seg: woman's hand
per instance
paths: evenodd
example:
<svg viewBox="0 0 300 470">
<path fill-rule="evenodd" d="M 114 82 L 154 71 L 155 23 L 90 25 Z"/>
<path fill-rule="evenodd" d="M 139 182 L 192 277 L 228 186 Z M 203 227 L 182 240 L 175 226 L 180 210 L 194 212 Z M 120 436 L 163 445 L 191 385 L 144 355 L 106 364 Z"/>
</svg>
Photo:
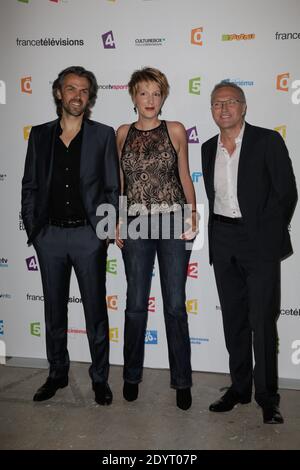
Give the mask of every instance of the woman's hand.
<svg viewBox="0 0 300 470">
<path fill-rule="evenodd" d="M 181 234 L 180 239 L 190 241 L 188 240 L 193 240 L 198 235 L 199 231 L 199 223 L 200 217 L 198 212 L 192 211 L 190 216 L 184 222 L 190 226 L 185 232 Z"/>
<path fill-rule="evenodd" d="M 116 227 L 116 231 L 115 238 L 117 246 L 121 249 L 124 247 L 124 243 L 122 239 L 120 238 L 121 226 L 123 222 L 121 221 L 123 220 L 119 220 L 119 221 Z"/>
</svg>

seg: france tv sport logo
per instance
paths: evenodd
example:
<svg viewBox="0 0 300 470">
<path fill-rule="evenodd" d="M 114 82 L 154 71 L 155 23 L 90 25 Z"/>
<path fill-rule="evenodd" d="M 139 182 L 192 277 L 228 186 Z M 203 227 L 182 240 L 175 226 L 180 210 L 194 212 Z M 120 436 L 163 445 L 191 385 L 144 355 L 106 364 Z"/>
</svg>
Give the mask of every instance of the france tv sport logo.
<svg viewBox="0 0 300 470">
<path fill-rule="evenodd" d="M 4 81 L 2 80 L 0 80 L 0 104 L 6 104 L 6 85 Z"/>
<path fill-rule="evenodd" d="M 145 339 L 145 344 L 158 344 L 158 339 L 157 330 L 146 330 Z"/>
<path fill-rule="evenodd" d="M 32 77 L 30 76 L 26 77 L 21 78 L 21 89 L 22 93 L 31 94 L 32 94 L 32 90 L 31 85 Z"/>
<path fill-rule="evenodd" d="M 111 31 L 109 31 L 103 34 L 102 35 L 102 39 L 104 48 L 107 49 L 112 49 L 116 47 L 115 45 L 115 41 L 113 36 L 113 32 Z"/>
</svg>

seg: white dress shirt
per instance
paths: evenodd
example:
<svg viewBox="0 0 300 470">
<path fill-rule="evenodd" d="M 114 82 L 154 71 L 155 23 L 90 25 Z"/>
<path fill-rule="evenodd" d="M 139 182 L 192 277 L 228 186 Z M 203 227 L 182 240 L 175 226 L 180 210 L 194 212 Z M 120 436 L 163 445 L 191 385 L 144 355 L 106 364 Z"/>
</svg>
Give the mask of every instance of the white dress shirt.
<svg viewBox="0 0 300 470">
<path fill-rule="evenodd" d="M 238 136 L 235 140 L 236 147 L 231 157 L 221 141 L 221 134 L 219 134 L 217 147 L 217 151 L 215 164 L 214 179 L 215 198 L 214 207 L 214 213 L 233 218 L 240 218 L 242 215 L 239 206 L 237 195 L 237 181 L 239 160 L 245 124 L 244 124 Z"/>
</svg>

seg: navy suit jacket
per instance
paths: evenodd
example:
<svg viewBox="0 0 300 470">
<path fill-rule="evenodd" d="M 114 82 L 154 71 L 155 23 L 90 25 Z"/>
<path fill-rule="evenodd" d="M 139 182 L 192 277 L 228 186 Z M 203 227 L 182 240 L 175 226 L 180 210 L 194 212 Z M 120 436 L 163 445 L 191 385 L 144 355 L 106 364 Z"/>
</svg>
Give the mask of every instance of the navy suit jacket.
<svg viewBox="0 0 300 470">
<path fill-rule="evenodd" d="M 291 242 L 288 228 L 290 223 L 297 200 L 297 189 L 291 161 L 284 141 L 278 132 L 254 126 L 246 123 L 243 138 L 239 162 L 237 188 L 238 201 L 250 240 L 258 255 L 266 260 L 282 259 L 292 252 Z M 217 135 L 202 144 L 202 168 L 205 186 L 209 204 L 209 219 L 208 223 L 209 243 L 209 253 L 210 263 L 214 262 L 211 247 L 211 240 L 213 220 L 213 212 L 215 195 L 214 186 L 214 174 L 218 135 Z"/>
<path fill-rule="evenodd" d="M 118 201 L 120 189 L 118 157 L 115 140 L 115 134 L 113 128 L 86 118 L 83 122 L 83 132 L 81 152 L 80 175 L 80 191 L 87 218 L 95 231 L 97 224 L 101 217 L 96 216 L 97 207 L 102 203 L 111 203 L 118 210 Z M 56 129 L 60 119 L 56 120 L 33 127 L 30 133 L 26 158 L 24 174 L 22 182 L 22 217 L 28 238 L 29 245 L 49 219 L 49 201 L 53 164 Z"/>
</svg>

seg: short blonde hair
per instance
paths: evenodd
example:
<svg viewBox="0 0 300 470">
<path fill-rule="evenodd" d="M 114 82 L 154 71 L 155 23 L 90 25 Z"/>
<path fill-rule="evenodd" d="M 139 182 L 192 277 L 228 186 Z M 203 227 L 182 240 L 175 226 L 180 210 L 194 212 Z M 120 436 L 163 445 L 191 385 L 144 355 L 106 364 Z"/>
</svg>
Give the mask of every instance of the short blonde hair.
<svg viewBox="0 0 300 470">
<path fill-rule="evenodd" d="M 161 94 L 164 101 L 167 97 L 169 93 L 169 84 L 167 79 L 164 73 L 155 68 L 147 67 L 142 68 L 142 69 L 134 71 L 132 75 L 128 84 L 128 90 L 130 95 L 133 100 L 137 93 L 139 83 L 144 81 L 148 82 L 152 81 L 157 83 L 160 89 Z"/>
</svg>

